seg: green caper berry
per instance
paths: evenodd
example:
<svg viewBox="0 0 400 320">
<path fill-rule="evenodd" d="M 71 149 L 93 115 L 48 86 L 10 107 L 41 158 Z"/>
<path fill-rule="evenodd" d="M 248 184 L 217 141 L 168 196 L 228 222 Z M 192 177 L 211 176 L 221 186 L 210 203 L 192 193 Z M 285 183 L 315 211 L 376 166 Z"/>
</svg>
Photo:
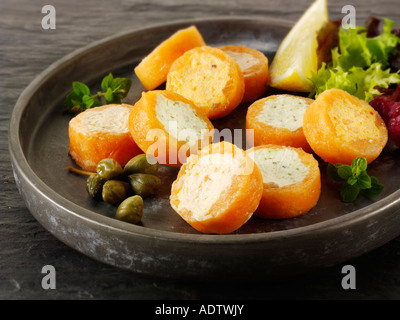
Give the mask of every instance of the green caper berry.
<svg viewBox="0 0 400 320">
<path fill-rule="evenodd" d="M 109 180 L 104 183 L 102 190 L 102 197 L 103 201 L 111 204 L 115 205 L 119 203 L 125 199 L 128 193 L 129 188 L 129 184 L 123 182 L 118 180 Z"/>
<path fill-rule="evenodd" d="M 156 174 L 158 171 L 159 164 L 156 158 L 153 156 L 149 154 L 139 154 L 128 161 L 124 168 L 124 173 L 127 175 L 138 173 Z"/>
<path fill-rule="evenodd" d="M 143 199 L 139 195 L 135 195 L 127 198 L 123 201 L 121 203 L 118 207 L 115 215 L 116 219 L 134 224 L 138 224 L 141 220 L 143 215 Z"/>
<path fill-rule="evenodd" d="M 106 181 L 97 175 L 92 175 L 88 177 L 86 183 L 86 190 L 89 196 L 93 198 L 97 198 L 101 196 L 103 186 Z"/>
<path fill-rule="evenodd" d="M 157 189 L 161 186 L 161 182 L 160 178 L 156 176 L 151 174 L 140 173 L 136 173 L 128 176 L 129 182 L 132 189 L 134 193 L 141 196 L 141 197 L 145 197 L 150 196 L 156 193 Z"/>
<path fill-rule="evenodd" d="M 113 178 L 117 177 L 123 173 L 123 169 L 121 165 L 115 160 L 111 158 L 107 158 L 100 161 L 99 162 L 96 168 L 96 170 L 99 176 L 104 179 L 107 180 L 113 179 Z"/>
</svg>

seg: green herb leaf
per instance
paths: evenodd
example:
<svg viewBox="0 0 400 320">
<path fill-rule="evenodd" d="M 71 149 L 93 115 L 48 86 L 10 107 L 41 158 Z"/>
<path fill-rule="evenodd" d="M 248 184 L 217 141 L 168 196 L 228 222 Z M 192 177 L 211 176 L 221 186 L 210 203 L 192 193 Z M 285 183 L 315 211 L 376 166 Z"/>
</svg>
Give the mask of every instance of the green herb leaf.
<svg viewBox="0 0 400 320">
<path fill-rule="evenodd" d="M 333 180 L 337 182 L 342 182 L 345 180 L 339 176 L 337 170 L 336 166 L 334 164 L 330 163 L 328 163 L 327 169 L 327 173 L 329 177 Z"/>
<path fill-rule="evenodd" d="M 338 174 L 342 179 L 346 180 L 352 176 L 352 168 L 350 166 L 344 165 L 340 165 L 339 163 L 337 170 Z"/>
<path fill-rule="evenodd" d="M 348 184 L 349 183 L 344 183 L 341 190 L 341 196 L 344 202 L 354 202 L 358 196 L 360 189 L 356 184 L 352 185 Z"/>
<path fill-rule="evenodd" d="M 366 158 L 356 157 L 352 162 L 352 167 L 357 167 L 361 170 L 359 171 L 366 171 L 367 169 L 367 162 Z"/>
<path fill-rule="evenodd" d="M 365 171 L 364 171 L 358 176 L 357 181 L 358 186 L 362 189 L 370 189 L 371 187 L 371 179 Z"/>
<path fill-rule="evenodd" d="M 377 177 L 370 177 L 367 172 L 367 162 L 366 158 L 357 157 L 357 158 L 353 160 L 351 165 L 336 164 L 328 163 L 327 171 L 328 175 L 332 180 L 343 183 L 341 191 L 341 197 L 344 202 L 350 202 L 354 201 L 362 190 L 363 194 L 368 197 L 373 197 L 379 195 L 383 189 L 383 184 L 379 184 Z"/>
<path fill-rule="evenodd" d="M 112 74 L 110 73 L 102 79 L 101 86 L 103 92 L 99 92 L 95 95 L 91 95 L 89 87 L 85 84 L 76 80 L 72 84 L 72 91 L 69 93 L 64 101 L 64 105 L 68 108 L 69 112 L 74 113 L 79 113 L 84 111 L 84 110 L 102 105 L 101 99 L 103 96 L 105 101 L 108 105 L 112 103 L 121 104 L 122 99 L 126 97 L 131 87 L 132 79 L 126 78 L 114 78 Z"/>
<path fill-rule="evenodd" d="M 380 195 L 384 188 L 384 185 L 380 183 L 379 182 L 377 178 L 373 176 L 371 176 L 371 188 L 363 190 L 363 194 L 368 197 L 371 198 Z"/>
<path fill-rule="evenodd" d="M 358 182 L 357 178 L 351 177 L 349 179 L 348 177 L 347 183 L 351 185 L 353 185 L 357 183 Z"/>
<path fill-rule="evenodd" d="M 109 87 L 108 86 L 106 93 L 104 95 L 105 99 L 107 103 L 111 103 L 113 100 L 113 90 Z"/>
<path fill-rule="evenodd" d="M 86 95 L 90 95 L 90 90 L 88 87 L 88 86 L 81 82 L 75 81 L 72 85 L 73 91 L 76 95 L 81 96 Z"/>
<path fill-rule="evenodd" d="M 113 80 L 113 76 L 110 72 L 108 75 L 103 78 L 101 85 L 101 88 L 105 93 L 107 90 L 110 86 Z"/>
<path fill-rule="evenodd" d="M 82 102 L 84 103 L 86 108 L 91 108 L 93 105 L 95 100 L 94 99 L 94 98 L 89 95 L 84 95 L 82 98 Z"/>
<path fill-rule="evenodd" d="M 72 91 L 67 96 L 64 102 L 64 104 L 68 109 L 70 112 L 74 113 L 78 113 L 84 110 L 84 104 L 82 101 L 82 94 L 77 94 L 76 92 Z"/>
<path fill-rule="evenodd" d="M 118 99 L 119 101 L 126 97 L 131 87 L 132 83 L 132 79 L 126 78 L 115 78 L 114 81 L 114 87 L 113 91 L 115 99 Z"/>
</svg>

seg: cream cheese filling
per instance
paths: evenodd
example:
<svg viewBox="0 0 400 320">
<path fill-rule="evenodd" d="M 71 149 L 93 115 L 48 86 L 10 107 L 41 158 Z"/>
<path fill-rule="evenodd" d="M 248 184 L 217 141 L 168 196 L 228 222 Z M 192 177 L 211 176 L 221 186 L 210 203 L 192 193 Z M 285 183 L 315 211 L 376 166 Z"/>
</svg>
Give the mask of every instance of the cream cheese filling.
<svg viewBox="0 0 400 320">
<path fill-rule="evenodd" d="M 188 171 L 182 186 L 177 195 L 179 202 L 179 210 L 187 210 L 191 212 L 193 218 L 199 221 L 203 220 L 212 215 L 211 208 L 224 192 L 228 190 L 232 184 L 232 180 L 234 176 L 240 174 L 242 169 L 239 161 L 230 154 L 208 154 L 200 157 L 197 163 Z M 189 167 L 192 158 L 189 158 L 188 163 Z"/>
<path fill-rule="evenodd" d="M 261 148 L 248 153 L 249 157 L 252 158 L 262 173 L 264 184 L 271 184 L 278 187 L 282 187 L 302 182 L 308 174 L 309 168 L 307 165 L 303 164 L 297 152 L 288 148 L 280 148 L 276 149 L 268 148 Z"/>
<path fill-rule="evenodd" d="M 295 131 L 303 126 L 303 117 L 308 105 L 304 99 L 291 96 L 283 95 L 279 95 L 279 96 L 266 100 L 262 110 L 257 116 L 258 120 L 271 126 L 277 128 L 285 128 L 291 131 Z"/>
<path fill-rule="evenodd" d="M 169 134 L 179 141 L 186 141 L 191 145 L 202 139 L 203 137 L 208 131 L 207 123 L 199 117 L 194 109 L 190 105 L 180 101 L 176 101 L 169 99 L 162 94 L 157 94 L 157 100 L 155 109 L 157 118 Z"/>
</svg>

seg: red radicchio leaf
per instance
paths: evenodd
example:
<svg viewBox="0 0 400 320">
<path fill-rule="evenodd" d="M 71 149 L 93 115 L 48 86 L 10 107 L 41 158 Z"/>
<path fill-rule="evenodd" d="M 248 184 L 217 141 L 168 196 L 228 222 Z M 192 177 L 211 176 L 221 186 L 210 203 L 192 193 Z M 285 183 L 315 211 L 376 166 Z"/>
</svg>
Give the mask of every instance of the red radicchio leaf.
<svg viewBox="0 0 400 320">
<path fill-rule="evenodd" d="M 375 98 L 369 104 L 380 114 L 386 125 L 388 130 L 389 136 L 398 147 L 400 147 L 400 84 L 394 89 L 385 89 L 381 90 L 382 95 L 373 97 Z"/>
</svg>

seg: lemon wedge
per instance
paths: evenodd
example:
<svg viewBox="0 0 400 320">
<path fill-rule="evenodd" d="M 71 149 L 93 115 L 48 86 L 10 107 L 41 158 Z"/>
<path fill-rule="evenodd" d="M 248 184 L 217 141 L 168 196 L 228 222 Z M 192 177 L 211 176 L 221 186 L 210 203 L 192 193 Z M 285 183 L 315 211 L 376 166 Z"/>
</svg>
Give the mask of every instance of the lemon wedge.
<svg viewBox="0 0 400 320">
<path fill-rule="evenodd" d="M 283 40 L 278 49 L 270 67 L 270 72 L 271 86 L 278 89 L 299 92 L 310 92 L 312 89 L 312 84 L 309 79 L 313 73 L 317 73 L 318 63 L 317 51 L 318 45 L 317 37 L 320 30 L 329 22 L 327 0 L 316 0 L 304 13 Z"/>
</svg>

